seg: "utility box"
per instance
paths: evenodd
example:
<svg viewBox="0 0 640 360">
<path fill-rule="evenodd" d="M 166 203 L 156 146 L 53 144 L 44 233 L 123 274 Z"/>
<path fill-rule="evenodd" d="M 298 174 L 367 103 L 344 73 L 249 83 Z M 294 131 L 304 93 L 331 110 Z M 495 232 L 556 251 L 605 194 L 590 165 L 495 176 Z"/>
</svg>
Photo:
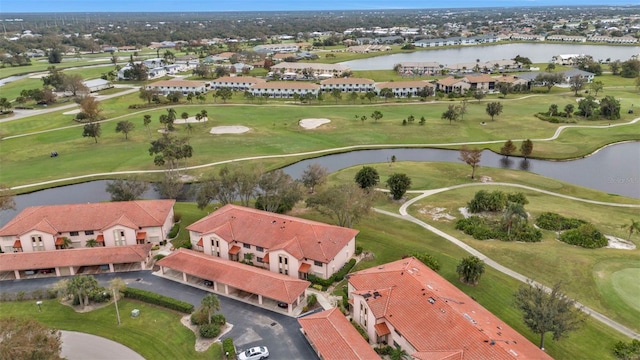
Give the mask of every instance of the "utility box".
<svg viewBox="0 0 640 360">
<path fill-rule="evenodd" d="M 140 310 L 138 309 L 133 309 L 131 312 L 131 317 L 135 318 L 139 316 L 140 312 Z"/>
</svg>

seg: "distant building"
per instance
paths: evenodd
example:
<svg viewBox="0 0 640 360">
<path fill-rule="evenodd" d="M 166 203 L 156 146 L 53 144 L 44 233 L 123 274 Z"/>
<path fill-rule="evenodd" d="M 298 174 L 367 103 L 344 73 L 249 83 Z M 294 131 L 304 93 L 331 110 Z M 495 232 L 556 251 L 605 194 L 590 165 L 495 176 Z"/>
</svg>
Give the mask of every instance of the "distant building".
<svg viewBox="0 0 640 360">
<path fill-rule="evenodd" d="M 165 80 L 163 81 L 159 81 L 146 85 L 146 89 L 153 89 L 158 91 L 158 93 L 165 96 L 173 92 L 178 92 L 184 95 L 188 95 L 190 93 L 205 93 L 207 89 L 204 81 L 180 80 Z"/>
<path fill-rule="evenodd" d="M 106 80 L 102 79 L 95 79 L 91 80 L 83 81 L 83 83 L 89 90 L 89 92 L 95 92 L 106 89 L 111 88 L 113 88 L 113 84 L 110 82 Z"/>
</svg>

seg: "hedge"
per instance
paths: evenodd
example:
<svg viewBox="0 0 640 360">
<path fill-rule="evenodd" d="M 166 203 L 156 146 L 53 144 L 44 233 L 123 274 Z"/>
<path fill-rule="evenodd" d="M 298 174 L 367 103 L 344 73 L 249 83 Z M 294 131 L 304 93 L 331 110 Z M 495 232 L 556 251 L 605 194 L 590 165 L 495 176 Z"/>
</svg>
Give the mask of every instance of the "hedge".
<svg viewBox="0 0 640 360">
<path fill-rule="evenodd" d="M 573 218 L 567 218 L 559 214 L 550 212 L 544 212 L 537 217 L 535 224 L 539 227 L 546 230 L 560 231 L 577 228 L 582 225 L 587 223 L 584 221 L 579 219 Z"/>
<path fill-rule="evenodd" d="M 312 274 L 308 274 L 307 280 L 314 284 L 318 284 L 324 286 L 322 287 L 327 287 L 333 284 L 334 282 L 343 280 L 345 276 L 353 267 L 356 263 L 356 259 L 350 259 L 338 272 L 334 273 L 331 277 L 327 279 L 323 279 L 319 277 Z"/>
<path fill-rule="evenodd" d="M 175 223 L 168 235 L 169 240 L 170 239 L 174 239 L 178 234 L 180 230 L 180 226 L 179 223 Z"/>
<path fill-rule="evenodd" d="M 471 217 L 458 220 L 456 223 L 456 229 L 460 230 L 476 239 L 481 240 L 498 239 L 504 241 L 535 242 L 540 242 L 542 238 L 542 232 L 529 225 L 525 225 L 512 228 L 510 235 L 507 231 L 499 222 L 477 216 L 471 216 Z"/>
<path fill-rule="evenodd" d="M 192 304 L 149 291 L 133 288 L 126 288 L 124 291 L 124 297 L 141 301 L 160 306 L 173 310 L 179 311 L 188 314 L 193 312 L 194 308 Z"/>
<path fill-rule="evenodd" d="M 222 341 L 223 353 L 224 351 L 226 355 L 227 353 L 227 359 L 234 359 L 236 358 L 236 354 L 235 347 L 233 343 L 233 339 L 231 338 L 227 338 Z"/>
<path fill-rule="evenodd" d="M 600 248 L 608 245 L 608 241 L 604 235 L 591 224 L 584 224 L 575 229 L 571 229 L 564 232 L 560 235 L 560 241 L 573 245 L 580 246 L 586 248 Z"/>
<path fill-rule="evenodd" d="M 200 335 L 204 338 L 208 338 L 209 339 L 217 337 L 221 332 L 221 326 L 212 322 L 211 324 L 206 324 L 202 325 L 199 327 L 199 331 Z"/>
</svg>

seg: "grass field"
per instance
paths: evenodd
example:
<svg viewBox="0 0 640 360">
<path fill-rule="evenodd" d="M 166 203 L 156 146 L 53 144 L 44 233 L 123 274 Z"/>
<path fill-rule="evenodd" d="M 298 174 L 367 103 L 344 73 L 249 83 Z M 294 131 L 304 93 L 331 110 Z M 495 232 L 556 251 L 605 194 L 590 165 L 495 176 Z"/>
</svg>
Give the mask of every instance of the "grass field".
<svg viewBox="0 0 640 360">
<path fill-rule="evenodd" d="M 101 336 L 122 344 L 136 351 L 146 359 L 222 359 L 222 352 L 220 343 L 215 343 L 205 352 L 195 352 L 195 334 L 179 322 L 183 314 L 159 308 L 144 303 L 123 299 L 118 302 L 121 319 L 121 326 L 117 325 L 115 308 L 114 304 L 92 311 L 84 313 L 77 313 L 71 308 L 61 304 L 56 300 L 47 300 L 43 301 L 41 312 L 35 311 L 33 301 L 11 302 L 0 302 L 0 317 L 11 316 L 33 318 L 56 329 L 82 332 Z M 135 318 L 128 316 L 133 309 L 140 309 L 140 315 Z"/>
</svg>

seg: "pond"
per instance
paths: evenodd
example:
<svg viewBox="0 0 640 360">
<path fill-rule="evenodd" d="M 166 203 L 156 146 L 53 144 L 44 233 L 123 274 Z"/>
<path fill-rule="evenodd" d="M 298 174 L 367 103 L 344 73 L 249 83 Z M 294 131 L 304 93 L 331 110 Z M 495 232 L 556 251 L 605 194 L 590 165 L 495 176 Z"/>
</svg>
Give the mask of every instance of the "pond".
<svg viewBox="0 0 640 360">
<path fill-rule="evenodd" d="M 394 65 L 401 62 L 437 62 L 444 65 L 469 62 L 474 62 L 478 59 L 482 62 L 505 59 L 513 59 L 518 55 L 529 58 L 534 63 L 550 63 L 553 56 L 563 54 L 580 54 L 591 55 L 597 61 L 610 59 L 612 61 L 617 59 L 623 61 L 629 60 L 632 56 L 640 53 L 640 46 L 618 46 L 596 45 L 515 43 L 517 44 L 504 44 L 488 46 L 475 46 L 417 51 L 408 53 L 385 55 L 364 59 L 349 61 L 341 63 L 348 66 L 353 70 L 388 70 L 393 69 Z"/>
<path fill-rule="evenodd" d="M 524 170 L 565 182 L 614 194 L 640 199 L 640 142 L 625 142 L 605 147 L 585 158 L 567 161 L 553 161 L 530 159 L 526 161 L 520 158 L 510 158 L 507 162 L 502 156 L 487 150 L 483 152 L 480 166 Z M 330 173 L 348 167 L 372 163 L 389 162 L 392 156 L 396 156 L 397 161 L 416 161 L 459 162 L 459 151 L 453 150 L 422 148 L 395 148 L 391 149 L 362 150 L 324 156 L 302 161 L 283 168 L 285 172 L 295 178 L 299 178 L 306 167 L 315 162 L 327 168 Z M 92 202 L 109 201 L 111 196 L 105 191 L 107 180 L 100 180 L 58 187 L 15 196 L 17 211 L 9 210 L 0 212 L 0 226 L 4 225 L 20 211 L 28 206 Z M 154 199 L 160 197 L 152 186 L 144 195 L 144 198 Z M 179 201 L 194 201 L 193 195 L 186 186 L 187 196 Z"/>
</svg>

